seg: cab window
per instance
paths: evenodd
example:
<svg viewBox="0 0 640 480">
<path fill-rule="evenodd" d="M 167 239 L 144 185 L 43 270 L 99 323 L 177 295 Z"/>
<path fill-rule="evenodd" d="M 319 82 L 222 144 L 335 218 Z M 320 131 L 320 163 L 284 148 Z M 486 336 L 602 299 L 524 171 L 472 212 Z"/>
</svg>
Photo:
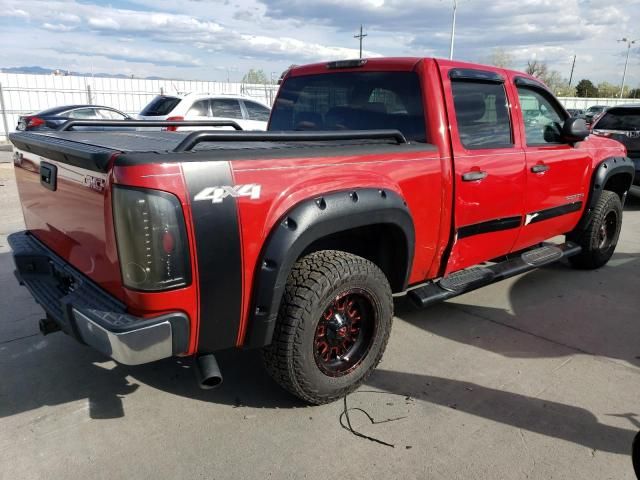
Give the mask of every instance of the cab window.
<svg viewBox="0 0 640 480">
<path fill-rule="evenodd" d="M 466 80 L 452 80 L 452 89 L 457 123 L 460 140 L 465 148 L 470 149 L 509 148 L 513 146 L 513 136 L 507 100 L 504 85 L 500 83 L 464 79 Z"/>
<path fill-rule="evenodd" d="M 518 91 L 519 99 L 524 121 L 526 140 L 527 145 L 534 145 L 555 144 L 562 143 L 562 125 L 566 116 L 561 107 L 552 99 L 551 95 L 537 89 L 519 86 Z"/>
</svg>

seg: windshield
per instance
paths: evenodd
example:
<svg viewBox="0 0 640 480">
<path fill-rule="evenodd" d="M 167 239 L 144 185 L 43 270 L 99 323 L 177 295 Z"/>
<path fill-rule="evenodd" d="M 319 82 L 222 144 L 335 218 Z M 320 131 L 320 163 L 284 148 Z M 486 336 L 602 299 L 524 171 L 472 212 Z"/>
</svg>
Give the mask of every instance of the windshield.
<svg viewBox="0 0 640 480">
<path fill-rule="evenodd" d="M 353 130 L 396 129 L 400 131 L 410 140 L 425 142 L 426 138 L 423 105 L 418 76 L 413 72 L 339 72 L 327 74 L 293 77 L 286 80 L 281 89 L 272 111 L 269 130 Z"/>
<path fill-rule="evenodd" d="M 613 109 L 604 114 L 595 127 L 596 129 L 613 130 L 640 130 L 640 108 L 626 109 L 622 109 Z"/>
<path fill-rule="evenodd" d="M 142 110 L 140 114 L 144 116 L 162 116 L 167 115 L 180 103 L 181 99 L 176 97 L 164 96 L 157 96 Z"/>
</svg>

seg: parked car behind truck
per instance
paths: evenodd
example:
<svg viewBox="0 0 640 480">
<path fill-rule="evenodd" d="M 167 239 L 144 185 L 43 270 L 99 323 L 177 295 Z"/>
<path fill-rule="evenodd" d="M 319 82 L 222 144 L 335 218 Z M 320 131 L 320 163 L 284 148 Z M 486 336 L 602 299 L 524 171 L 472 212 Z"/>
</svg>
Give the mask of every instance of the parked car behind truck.
<svg viewBox="0 0 640 480">
<path fill-rule="evenodd" d="M 172 356 L 193 356 L 201 387 L 215 387 L 222 379 L 214 354 L 227 348 L 261 348 L 266 369 L 286 389 L 309 403 L 327 403 L 352 391 L 366 380 L 383 356 L 393 321 L 393 295 L 406 295 L 422 307 L 567 257 L 574 267 L 592 269 L 606 265 L 616 247 L 622 219 L 622 207 L 635 172 L 621 143 L 589 134 L 583 119 L 571 118 L 546 87 L 530 75 L 487 66 L 427 58 L 385 58 L 323 63 L 293 68 L 285 76 L 275 103 L 267 132 L 160 132 L 138 133 L 61 131 L 47 136 L 29 132 L 12 134 L 17 182 L 28 231 L 10 236 L 18 276 L 45 310 L 44 332 L 60 329 L 121 363 L 140 364 Z M 525 124 L 523 103 L 545 117 Z M 567 240 L 560 244 L 541 243 L 560 234 Z"/>
<path fill-rule="evenodd" d="M 269 107 L 257 101 L 245 97 L 229 95 L 216 95 L 193 93 L 182 95 L 158 95 L 139 113 L 138 118 L 144 120 L 169 120 L 178 121 L 219 120 L 223 121 L 228 120 L 235 121 L 244 130 L 266 130 L 270 112 Z M 177 126 L 168 128 L 174 131 L 178 129 L 185 130 L 194 130 L 198 127 L 181 127 Z"/>
</svg>

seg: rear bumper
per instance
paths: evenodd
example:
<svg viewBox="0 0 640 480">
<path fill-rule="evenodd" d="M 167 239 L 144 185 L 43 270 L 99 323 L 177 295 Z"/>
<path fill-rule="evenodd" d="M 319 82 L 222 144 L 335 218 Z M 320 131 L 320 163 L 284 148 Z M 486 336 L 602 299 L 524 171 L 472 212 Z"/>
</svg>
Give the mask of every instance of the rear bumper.
<svg viewBox="0 0 640 480">
<path fill-rule="evenodd" d="M 186 352 L 188 347 L 189 321 L 185 313 L 175 312 L 152 318 L 141 318 L 128 314 L 124 305 L 104 291 L 46 247 L 33 236 L 25 231 L 9 235 L 9 243 L 12 249 L 16 267 L 15 274 L 19 282 L 28 288 L 34 298 L 42 307 L 50 319 L 56 322 L 64 332 L 121 363 L 131 365 L 147 363 Z"/>
</svg>

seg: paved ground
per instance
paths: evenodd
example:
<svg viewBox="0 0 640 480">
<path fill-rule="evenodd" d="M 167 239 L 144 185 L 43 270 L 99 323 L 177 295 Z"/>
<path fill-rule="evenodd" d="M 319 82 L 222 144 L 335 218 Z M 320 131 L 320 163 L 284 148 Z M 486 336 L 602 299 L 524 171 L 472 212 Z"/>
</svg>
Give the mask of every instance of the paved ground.
<svg viewBox="0 0 640 480">
<path fill-rule="evenodd" d="M 190 366 L 174 359 L 140 367 L 119 366 L 59 333 L 44 338 L 35 332 L 42 311 L 14 281 L 5 235 L 22 227 L 10 164 L 0 165 L 0 365 L 0 479 L 83 478 L 253 478 L 510 479 L 633 479 L 628 455 L 633 435 L 640 427 L 640 200 L 631 201 L 625 211 L 625 224 L 617 254 L 607 267 L 594 272 L 579 272 L 562 265 L 550 267 L 480 290 L 427 310 L 417 312 L 400 303 L 389 347 L 380 368 L 365 387 L 347 398 L 351 417 L 352 427 L 395 448 L 354 436 L 339 425 L 343 402 L 321 407 L 305 407 L 284 393 L 263 373 L 256 352 L 229 353 L 218 356 L 226 381 L 219 390 L 203 392 L 196 387 Z"/>
</svg>

